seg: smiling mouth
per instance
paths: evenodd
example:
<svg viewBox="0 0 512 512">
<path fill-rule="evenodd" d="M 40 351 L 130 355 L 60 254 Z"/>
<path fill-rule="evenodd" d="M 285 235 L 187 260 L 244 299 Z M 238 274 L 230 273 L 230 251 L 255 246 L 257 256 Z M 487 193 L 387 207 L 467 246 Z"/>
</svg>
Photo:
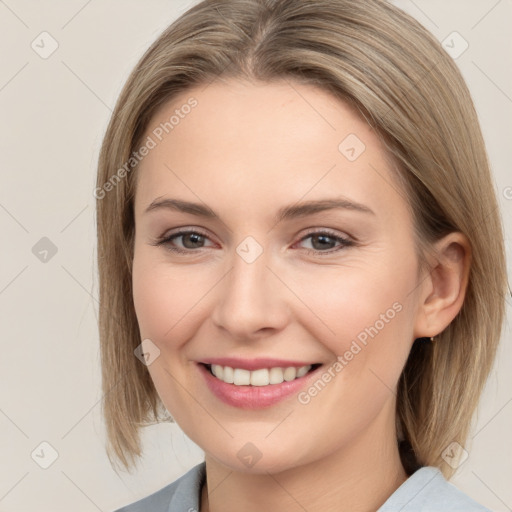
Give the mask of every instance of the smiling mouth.
<svg viewBox="0 0 512 512">
<path fill-rule="evenodd" d="M 264 368 L 250 371 L 250 370 L 229 367 L 216 364 L 210 364 L 200 363 L 215 377 L 225 383 L 237 386 L 270 386 L 292 381 L 300 378 L 317 369 L 322 364 L 318 363 L 299 367 L 278 367 Z"/>
</svg>

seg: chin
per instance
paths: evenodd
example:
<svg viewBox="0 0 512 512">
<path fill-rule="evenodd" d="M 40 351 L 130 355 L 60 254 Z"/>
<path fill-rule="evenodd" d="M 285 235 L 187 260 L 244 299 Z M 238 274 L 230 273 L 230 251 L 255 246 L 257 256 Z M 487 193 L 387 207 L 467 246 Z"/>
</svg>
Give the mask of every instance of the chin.
<svg viewBox="0 0 512 512">
<path fill-rule="evenodd" d="M 305 463 L 294 458 L 294 454 L 278 453 L 273 452 L 271 455 L 267 456 L 248 443 L 232 457 L 226 457 L 226 451 L 219 456 L 213 453 L 206 452 L 206 459 L 211 458 L 231 471 L 255 475 L 262 474 L 276 474 L 293 468 Z"/>
</svg>

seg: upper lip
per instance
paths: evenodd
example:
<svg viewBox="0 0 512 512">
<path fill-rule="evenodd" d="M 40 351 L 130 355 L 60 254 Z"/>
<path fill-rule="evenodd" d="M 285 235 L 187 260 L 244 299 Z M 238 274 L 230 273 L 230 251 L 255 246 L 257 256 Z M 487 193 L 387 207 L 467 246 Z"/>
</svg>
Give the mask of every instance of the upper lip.
<svg viewBox="0 0 512 512">
<path fill-rule="evenodd" d="M 221 357 L 215 358 L 216 357 L 202 360 L 199 362 L 205 364 L 212 364 L 248 370 L 254 370 L 277 367 L 287 368 L 288 367 L 301 367 L 315 364 L 317 363 L 292 360 L 288 360 L 272 358 L 261 358 L 243 359 L 232 357 Z"/>
</svg>

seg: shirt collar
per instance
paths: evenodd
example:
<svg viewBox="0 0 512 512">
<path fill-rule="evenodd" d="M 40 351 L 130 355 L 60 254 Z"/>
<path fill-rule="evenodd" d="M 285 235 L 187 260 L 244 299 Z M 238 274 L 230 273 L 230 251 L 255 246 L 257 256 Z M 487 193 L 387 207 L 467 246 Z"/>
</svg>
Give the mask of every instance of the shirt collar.
<svg viewBox="0 0 512 512">
<path fill-rule="evenodd" d="M 204 460 L 203 462 L 195 466 L 183 476 L 172 497 L 168 508 L 168 512 L 199 512 L 201 494 L 201 490 L 205 481 L 206 469 Z"/>
</svg>

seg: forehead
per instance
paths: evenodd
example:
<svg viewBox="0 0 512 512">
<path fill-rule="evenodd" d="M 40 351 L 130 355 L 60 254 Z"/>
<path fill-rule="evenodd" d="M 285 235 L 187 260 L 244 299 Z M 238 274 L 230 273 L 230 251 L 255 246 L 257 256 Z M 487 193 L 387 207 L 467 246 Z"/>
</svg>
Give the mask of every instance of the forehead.
<svg viewBox="0 0 512 512">
<path fill-rule="evenodd" d="M 161 106 L 149 124 L 148 133 L 160 127 L 164 128 L 164 138 L 170 132 L 181 141 L 187 141 L 191 137 L 195 138 L 200 134 L 202 145 L 214 142 L 216 147 L 220 141 L 227 145 L 236 140 L 244 144 L 244 151 L 250 150 L 253 145 L 264 143 L 268 149 L 281 148 L 287 142 L 295 141 L 298 146 L 303 141 L 313 142 L 331 132 L 323 149 L 327 149 L 327 145 L 344 133 L 348 127 L 362 138 L 374 137 L 371 129 L 358 114 L 355 108 L 340 100 L 321 88 L 306 84 L 302 84 L 286 80 L 277 80 L 271 83 L 261 82 L 251 82 L 232 79 L 228 79 L 194 87 L 183 92 Z M 193 101 L 197 104 L 192 109 L 187 106 Z M 169 127 L 169 120 L 173 126 Z M 337 143 L 333 149 L 337 150 Z M 231 153 L 237 149 L 233 147 Z"/>
<path fill-rule="evenodd" d="M 370 200 L 376 205 L 383 204 L 397 194 L 391 163 L 376 134 L 353 107 L 317 87 L 284 80 L 270 83 L 256 83 L 234 80 L 218 81 L 188 89 L 161 106 L 148 125 L 144 139 L 150 137 L 156 144 L 139 165 L 136 204 L 138 210 L 159 195 L 180 195 L 226 205 L 235 198 L 249 210 L 258 204 L 302 199 L 316 199 L 334 191 L 351 196 L 353 200 L 363 202 Z"/>
</svg>

